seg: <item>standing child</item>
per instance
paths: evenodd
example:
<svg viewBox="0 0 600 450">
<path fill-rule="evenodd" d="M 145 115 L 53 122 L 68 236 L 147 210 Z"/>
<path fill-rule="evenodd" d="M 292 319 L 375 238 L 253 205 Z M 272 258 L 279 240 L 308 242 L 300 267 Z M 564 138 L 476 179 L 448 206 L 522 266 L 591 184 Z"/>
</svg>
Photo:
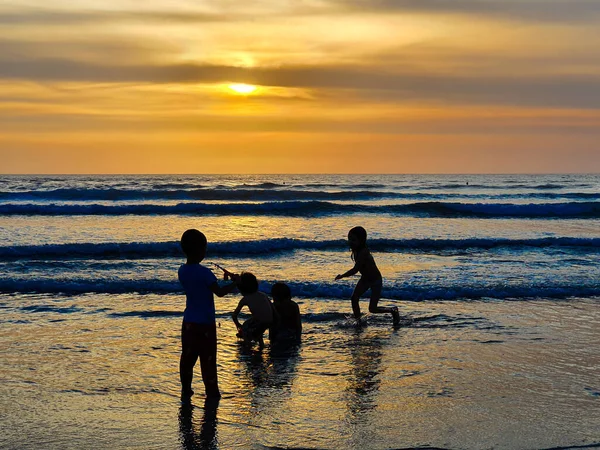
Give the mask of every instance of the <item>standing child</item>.
<svg viewBox="0 0 600 450">
<path fill-rule="evenodd" d="M 381 307 L 377 305 L 381 295 L 382 285 L 382 276 L 367 246 L 367 232 L 363 227 L 358 226 L 351 229 L 348 234 L 348 243 L 352 252 L 352 258 L 355 263 L 354 267 L 343 274 L 339 274 L 334 278 L 337 280 L 360 273 L 361 277 L 357 283 L 351 298 L 353 313 L 358 322 L 361 317 L 360 307 L 359 302 L 360 298 L 367 290 L 371 289 L 371 296 L 369 306 L 369 312 L 374 313 L 391 313 L 394 325 L 399 325 L 400 319 L 397 307 Z"/>
<path fill-rule="evenodd" d="M 261 350 L 264 346 L 263 333 L 273 324 L 273 312 L 271 303 L 267 295 L 258 291 L 258 282 L 256 278 L 252 273 L 245 272 L 240 275 L 239 289 L 243 296 L 233 313 L 232 318 L 238 330 L 238 336 L 243 338 L 246 342 L 257 341 Z M 238 315 L 244 306 L 248 307 L 252 316 L 241 325 L 238 319 Z"/>
<path fill-rule="evenodd" d="M 195 229 L 190 229 L 183 234 L 181 240 L 181 246 L 188 259 L 179 269 L 178 274 L 179 280 L 186 294 L 186 307 L 184 313 L 181 338 L 182 344 L 182 351 L 180 361 L 180 379 L 182 388 L 181 397 L 182 401 L 188 401 L 194 392 L 191 387 L 193 375 L 193 368 L 198 358 L 200 358 L 201 371 L 207 397 L 220 398 L 218 384 L 216 359 L 217 355 L 217 345 L 214 294 L 220 297 L 232 292 L 237 288 L 235 283 L 220 287 L 213 272 L 199 263 L 206 257 L 207 239 L 203 233 Z M 232 274 L 234 280 L 240 277 Z"/>
</svg>

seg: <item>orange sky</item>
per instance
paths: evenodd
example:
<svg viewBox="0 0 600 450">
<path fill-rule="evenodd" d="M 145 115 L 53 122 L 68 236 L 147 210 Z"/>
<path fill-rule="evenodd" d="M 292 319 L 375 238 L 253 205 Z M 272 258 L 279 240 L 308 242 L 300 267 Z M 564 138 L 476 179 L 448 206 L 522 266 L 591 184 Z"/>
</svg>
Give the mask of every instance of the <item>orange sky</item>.
<svg viewBox="0 0 600 450">
<path fill-rule="evenodd" d="M 306 0 L 301 2 L 276 0 L 241 2 L 230 0 L 87 0 L 73 1 L 9 0 L 0 3 L 0 173 L 337 173 L 600 172 L 600 8 L 595 0 Z M 253 92 L 241 95 L 228 87 L 236 82 L 257 86 Z"/>
</svg>

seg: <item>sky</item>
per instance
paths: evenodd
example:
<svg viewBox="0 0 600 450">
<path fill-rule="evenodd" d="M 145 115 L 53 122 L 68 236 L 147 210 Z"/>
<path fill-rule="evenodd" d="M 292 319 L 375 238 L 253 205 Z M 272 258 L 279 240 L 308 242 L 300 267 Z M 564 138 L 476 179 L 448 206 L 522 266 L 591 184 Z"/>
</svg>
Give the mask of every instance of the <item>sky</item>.
<svg viewBox="0 0 600 450">
<path fill-rule="evenodd" d="M 7 0 L 0 0 L 0 173 L 535 173 L 600 173 L 600 0 L 247 0 Z"/>
</svg>

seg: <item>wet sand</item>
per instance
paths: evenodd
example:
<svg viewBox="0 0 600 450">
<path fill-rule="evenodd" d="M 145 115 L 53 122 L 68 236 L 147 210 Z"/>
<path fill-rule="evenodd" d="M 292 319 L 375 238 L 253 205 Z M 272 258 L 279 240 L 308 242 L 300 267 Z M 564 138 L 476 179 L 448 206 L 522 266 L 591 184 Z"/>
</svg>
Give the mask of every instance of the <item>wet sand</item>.
<svg viewBox="0 0 600 450">
<path fill-rule="evenodd" d="M 400 303 L 402 310 L 418 320 L 411 326 L 393 331 L 388 317 L 369 316 L 367 327 L 357 330 L 343 318 L 349 307 L 346 301 L 306 299 L 299 302 L 306 317 L 304 338 L 300 347 L 280 348 L 268 345 L 262 353 L 244 350 L 234 339 L 233 323 L 226 317 L 238 298 L 234 297 L 218 304 L 220 385 L 225 397 L 217 404 L 205 405 L 198 369 L 192 407 L 182 407 L 179 400 L 178 361 L 181 296 L 92 294 L 73 297 L 34 295 L 4 296 L 0 331 L 2 432 L 0 447 L 7 449 L 72 448 L 221 448 L 387 449 L 426 446 L 456 449 L 533 449 L 600 444 L 600 337 L 598 300 L 479 301 Z"/>
</svg>

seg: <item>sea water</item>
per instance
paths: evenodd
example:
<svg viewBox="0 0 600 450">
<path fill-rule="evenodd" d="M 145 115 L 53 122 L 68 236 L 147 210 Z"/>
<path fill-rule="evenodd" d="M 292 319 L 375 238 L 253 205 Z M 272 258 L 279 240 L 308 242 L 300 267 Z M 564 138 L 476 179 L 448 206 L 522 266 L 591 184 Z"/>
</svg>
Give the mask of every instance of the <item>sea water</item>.
<svg viewBox="0 0 600 450">
<path fill-rule="evenodd" d="M 297 175 L 217 176 L 0 176 L 0 404 L 2 408 L 0 448 L 270 448 L 377 449 L 429 447 L 450 448 L 549 448 L 600 445 L 600 175 Z M 224 398 L 217 404 L 205 404 L 200 374 L 197 368 L 192 406 L 180 405 L 178 372 L 179 336 L 184 300 L 176 275 L 184 259 L 177 240 L 187 228 L 202 229 L 209 241 L 206 264 L 216 263 L 234 272 L 251 271 L 259 278 L 261 290 L 268 293 L 273 282 L 287 282 L 303 313 L 304 335 L 300 346 L 282 347 L 268 344 L 263 352 L 239 346 L 230 316 L 240 295 L 216 299 L 219 345 L 218 355 L 220 383 Z M 346 240 L 348 230 L 358 224 L 368 229 L 368 244 L 385 279 L 380 306 L 395 305 L 415 322 L 396 330 L 387 315 L 368 315 L 366 327 L 357 328 L 347 318 L 356 277 L 333 282 L 334 277 L 353 266 Z"/>
</svg>

